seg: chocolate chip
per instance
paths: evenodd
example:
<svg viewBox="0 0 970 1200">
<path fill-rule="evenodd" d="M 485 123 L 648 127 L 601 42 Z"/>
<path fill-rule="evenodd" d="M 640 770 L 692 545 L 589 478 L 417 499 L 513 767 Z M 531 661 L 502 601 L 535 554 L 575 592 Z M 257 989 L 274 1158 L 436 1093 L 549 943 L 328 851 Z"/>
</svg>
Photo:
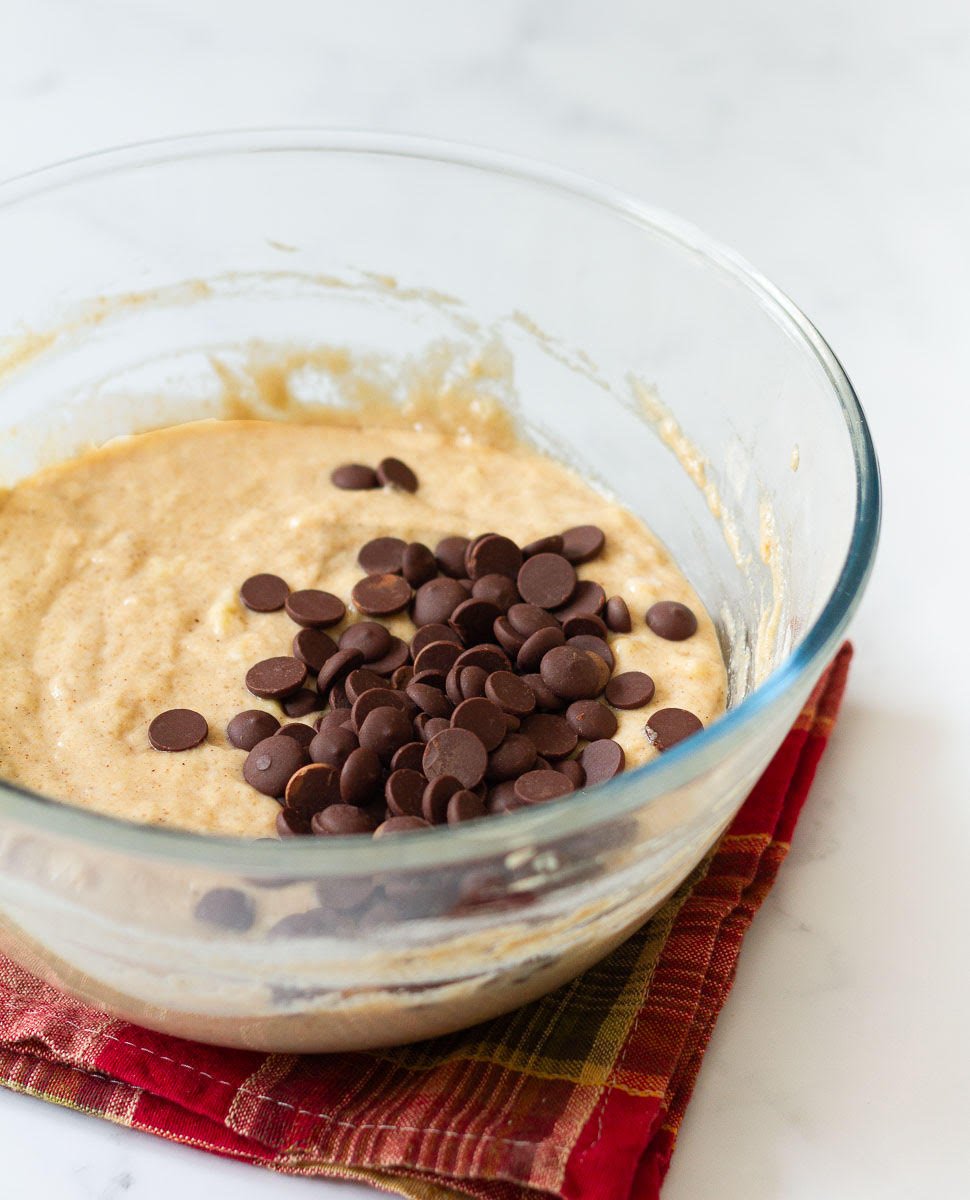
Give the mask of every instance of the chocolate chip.
<svg viewBox="0 0 970 1200">
<path fill-rule="evenodd" d="M 441 539 L 435 548 L 435 555 L 439 569 L 446 575 L 455 578 L 462 578 L 465 573 L 465 555 L 469 545 L 469 539 L 458 536 L 452 536 Z"/>
<path fill-rule="evenodd" d="M 379 486 L 377 474 L 371 467 L 360 464 L 344 464 L 334 469 L 331 474 L 331 481 L 336 487 L 347 490 L 365 490 L 375 488 Z"/>
<path fill-rule="evenodd" d="M 492 574 L 507 576 L 514 580 L 523 562 L 522 550 L 510 539 L 498 534 L 489 534 L 476 540 L 466 558 L 469 576 L 473 581 Z"/>
<path fill-rule="evenodd" d="M 424 684 L 444 693 L 447 674 L 443 672 L 429 669 L 413 673 L 411 679 L 406 681 Z"/>
<path fill-rule="evenodd" d="M 496 640 L 506 652 L 514 659 L 527 638 L 514 630 L 506 617 L 500 617 L 493 623 L 493 634 Z"/>
<path fill-rule="evenodd" d="M 382 774 L 381 762 L 377 754 L 372 750 L 365 748 L 357 748 L 349 754 L 341 769 L 340 780 L 340 794 L 342 802 L 349 805 L 364 806 L 374 799 L 380 785 Z"/>
<path fill-rule="evenodd" d="M 482 644 L 466 650 L 456 659 L 455 666 L 459 668 L 470 666 L 480 667 L 488 674 L 498 670 L 508 670 L 511 665 L 507 656 L 499 646 L 492 644 Z"/>
<path fill-rule="evenodd" d="M 557 534 L 538 539 L 524 546 L 522 551 L 525 558 L 529 558 L 542 553 L 562 554 L 564 542 L 562 536 Z"/>
<path fill-rule="evenodd" d="M 403 744 L 393 755 L 390 765 L 392 770 L 407 768 L 412 770 L 421 771 L 424 748 L 424 744 L 418 740 Z"/>
<path fill-rule="evenodd" d="M 259 662 L 248 670 L 245 681 L 247 688 L 254 694 L 262 698 L 280 699 L 295 692 L 302 687 L 306 678 L 306 665 L 294 657 L 274 657 Z"/>
<path fill-rule="evenodd" d="M 206 892 L 200 899 L 193 910 L 197 920 L 225 929 L 242 932 L 251 928 L 255 920 L 255 906 L 251 898 L 242 891 L 232 888 L 217 888 Z"/>
<path fill-rule="evenodd" d="M 646 611 L 646 624 L 658 636 L 667 640 L 676 641 L 685 640 L 694 634 L 698 627 L 696 616 L 690 608 L 676 601 L 661 601 L 654 604 Z"/>
<path fill-rule="evenodd" d="M 283 809 L 276 814 L 276 828 L 279 838 L 286 838 L 310 834 L 310 823 L 308 819 L 296 813 Z"/>
<path fill-rule="evenodd" d="M 325 707 L 325 699 L 313 690 L 303 687 L 280 701 L 281 707 L 285 715 L 294 718 L 308 715 L 313 712 L 320 711 Z"/>
<path fill-rule="evenodd" d="M 408 717 L 397 707 L 386 706 L 374 709 L 364 719 L 358 730 L 360 745 L 367 749 L 371 749 L 381 758 L 382 762 L 389 762 L 394 753 L 399 747 L 412 740 L 412 725 Z"/>
<path fill-rule="evenodd" d="M 563 556 L 543 552 L 527 559 L 517 574 L 517 587 L 524 601 L 545 609 L 554 609 L 566 604 L 573 594 L 577 584 L 575 570 Z"/>
<path fill-rule="evenodd" d="M 529 673 L 521 677 L 523 682 L 529 687 L 536 699 L 536 707 L 541 710 L 555 712 L 559 711 L 565 706 L 563 701 L 549 688 L 538 673 Z"/>
<path fill-rule="evenodd" d="M 314 888 L 321 907 L 340 913 L 347 913 L 358 909 L 374 896 L 375 888 L 374 880 L 368 876 L 340 876 L 333 878 L 324 878 L 317 880 Z"/>
<path fill-rule="evenodd" d="M 619 596 L 613 596 L 607 601 L 605 609 L 605 623 L 610 630 L 617 633 L 625 633 L 632 631 L 632 621 L 628 606 L 623 598 Z"/>
<path fill-rule="evenodd" d="M 443 730 L 450 728 L 450 721 L 445 718 L 432 717 L 422 712 L 414 720 L 414 726 L 422 740 L 426 743 Z"/>
<path fill-rule="evenodd" d="M 464 576 L 470 577 L 472 556 L 479 543 L 490 537 L 497 536 L 493 530 L 482 534 L 470 540 L 466 549 L 464 559 Z M 469 577 L 469 586 L 471 581 Z"/>
<path fill-rule="evenodd" d="M 369 715 L 377 709 L 385 707 L 395 708 L 407 715 L 411 712 L 409 701 L 406 695 L 386 687 L 366 689 L 354 702 L 351 711 L 351 720 L 355 729 L 359 731 L 363 723 Z"/>
<path fill-rule="evenodd" d="M 612 778 L 623 770 L 625 765 L 625 752 L 619 743 L 610 739 L 601 739 L 589 743 L 582 751 L 580 761 L 585 772 L 587 785 L 592 786 Z"/>
<path fill-rule="evenodd" d="M 226 728 L 227 739 L 234 747 L 249 751 L 260 741 L 271 736 L 279 730 L 280 722 L 273 715 L 262 710 L 245 710 L 233 716 Z"/>
<path fill-rule="evenodd" d="M 465 788 L 473 788 L 483 779 L 488 758 L 484 745 L 474 733 L 464 728 L 448 728 L 434 735 L 427 744 L 423 758 L 424 775 L 430 780 L 446 774 L 455 776 Z"/>
<path fill-rule="evenodd" d="M 452 668 L 462 652 L 461 646 L 451 641 L 442 640 L 427 644 L 416 654 L 414 664 L 416 672 L 431 670 L 447 673 Z"/>
<path fill-rule="evenodd" d="M 308 747 L 308 752 L 311 762 L 328 764 L 339 769 L 343 767 L 352 752 L 358 748 L 359 743 L 356 734 L 344 727 L 339 727 L 320 731 L 313 738 Z"/>
<path fill-rule="evenodd" d="M 451 716 L 452 727 L 468 730 L 475 735 L 488 752 L 495 749 L 505 737 L 507 730 L 503 712 L 498 705 L 483 697 L 475 697 L 465 700 L 456 707 Z"/>
<path fill-rule="evenodd" d="M 194 748 L 204 742 L 208 734 L 208 726 L 204 717 L 193 710 L 185 709 L 171 709 L 160 714 L 151 721 L 148 731 L 149 741 L 153 748 L 160 751 L 181 752 Z"/>
<path fill-rule="evenodd" d="M 564 645 L 555 647 L 547 652 L 541 660 L 540 673 L 543 680 L 556 695 L 568 700 L 591 698 L 599 690 L 600 676 L 589 655 L 575 646 Z"/>
<path fill-rule="evenodd" d="M 563 645 L 565 640 L 561 629 L 557 626 L 543 628 L 527 637 L 516 658 L 516 668 L 521 673 L 531 673 L 537 670 L 545 656 L 552 650 Z"/>
<path fill-rule="evenodd" d="M 246 579 L 240 589 L 240 598 L 243 604 L 252 611 L 263 613 L 275 611 L 282 609 L 290 592 L 287 584 L 281 577 L 271 574 L 257 574 Z"/>
<path fill-rule="evenodd" d="M 443 641 L 452 643 L 460 647 L 461 643 L 460 637 L 449 625 L 442 623 L 430 623 L 418 629 L 411 641 L 410 645 L 412 656 L 416 657 L 425 647 L 437 641 Z"/>
<path fill-rule="evenodd" d="M 507 735 L 503 741 L 488 757 L 487 774 L 489 779 L 497 781 L 513 780 L 533 766 L 537 756 L 536 746 L 532 740 L 522 734 L 513 733 Z"/>
<path fill-rule="evenodd" d="M 285 794 L 285 809 L 309 818 L 331 804 L 339 802 L 339 771 L 330 764 L 312 763 L 301 767 L 291 775 L 286 785 Z"/>
<path fill-rule="evenodd" d="M 390 813 L 394 816 L 420 816 L 422 812 L 422 798 L 427 782 L 423 774 L 409 768 L 400 768 L 389 775 L 385 785 L 385 797 Z"/>
<path fill-rule="evenodd" d="M 329 635 L 320 630 L 305 628 L 298 631 L 292 641 L 293 656 L 305 663 L 311 673 L 317 674 L 330 656 L 336 653 L 337 645 Z"/>
<path fill-rule="evenodd" d="M 559 629 L 559 624 L 557 619 L 540 607 L 533 604 L 519 603 L 510 607 L 507 614 L 507 618 L 513 630 L 526 638 L 542 629 L 552 628 Z"/>
<path fill-rule="evenodd" d="M 453 667 L 447 674 L 446 679 L 445 690 L 448 697 L 456 705 L 460 703 L 466 698 L 461 690 L 460 681 L 460 676 L 462 668 Z"/>
<path fill-rule="evenodd" d="M 501 614 L 501 609 L 492 602 L 481 599 L 469 598 L 458 605 L 453 612 L 450 621 L 452 626 L 459 634 L 467 646 L 491 641 L 493 624 Z"/>
<path fill-rule="evenodd" d="M 355 806 L 340 803 L 331 805 L 313 816 L 311 823 L 311 832 L 318 836 L 344 836 L 370 834 L 377 828 L 377 821 L 367 812 Z"/>
<path fill-rule="evenodd" d="M 516 797 L 525 804 L 534 804 L 543 803 L 563 797 L 573 791 L 573 787 L 569 779 L 561 773 L 553 770 L 533 770 L 525 773 L 515 780 L 514 789 Z"/>
<path fill-rule="evenodd" d="M 639 671 L 629 671 L 614 676 L 606 686 L 605 697 L 608 703 L 619 709 L 635 709 L 645 706 L 653 698 L 655 687 L 653 679 L 648 675 Z"/>
<path fill-rule="evenodd" d="M 316 732 L 312 726 L 299 722 L 293 722 L 282 725 L 279 730 L 280 735 L 294 738 L 306 751 L 316 736 Z"/>
<path fill-rule="evenodd" d="M 350 709 L 351 703 L 346 694 L 343 681 L 331 685 L 328 696 L 332 710 L 341 710 Z"/>
<path fill-rule="evenodd" d="M 400 574 L 403 566 L 403 557 L 407 544 L 401 538 L 385 536 L 370 540 L 362 546 L 358 554 L 357 561 L 366 574 Z"/>
<path fill-rule="evenodd" d="M 703 724 L 696 715 L 687 710 L 671 707 L 656 711 L 648 720 L 645 731 L 652 744 L 660 751 L 666 750 L 703 729 Z"/>
<path fill-rule="evenodd" d="M 404 690 L 415 674 L 413 667 L 408 665 L 404 665 L 396 669 L 391 676 L 391 687 L 398 690 Z"/>
<path fill-rule="evenodd" d="M 326 660 L 317 677 L 317 686 L 320 694 L 326 694 L 337 682 L 341 681 L 353 670 L 360 666 L 363 662 L 363 653 L 358 649 L 339 649 Z"/>
<path fill-rule="evenodd" d="M 593 614 L 581 614 L 567 618 L 562 625 L 563 632 L 567 639 L 579 636 L 595 636 L 605 641 L 608 633 L 607 626 L 601 618 Z"/>
<path fill-rule="evenodd" d="M 395 574 L 372 574 L 357 582 L 351 592 L 352 601 L 358 610 L 369 615 L 387 616 L 401 611 L 407 607 L 411 600 L 412 594 L 411 588 L 407 581 Z"/>
<path fill-rule="evenodd" d="M 598 583 L 588 580 L 583 580 L 578 582 L 574 592 L 568 604 L 556 613 L 559 621 L 564 623 L 574 616 L 591 614 L 598 615 L 605 605 L 605 593 L 603 589 Z"/>
<path fill-rule="evenodd" d="M 388 486 L 411 493 L 417 492 L 419 486 L 417 477 L 411 468 L 399 459 L 392 457 L 386 457 L 377 465 L 377 476 L 381 485 Z"/>
<path fill-rule="evenodd" d="M 432 828 L 429 824 L 421 818 L 414 816 L 399 816 L 389 818 L 379 825 L 373 834 L 374 838 L 392 835 L 404 834 Z"/>
<path fill-rule="evenodd" d="M 617 729 L 618 723 L 614 713 L 604 705 L 590 698 L 576 701 L 569 706 L 565 714 L 566 721 L 579 737 L 592 741 L 612 737 Z"/>
<path fill-rule="evenodd" d="M 340 623 L 346 614 L 346 607 L 338 597 L 328 592 L 316 589 L 305 589 L 289 593 L 285 606 L 288 616 L 296 623 L 307 628 L 324 628 Z"/>
<path fill-rule="evenodd" d="M 440 690 L 427 684 L 412 680 L 406 690 L 406 694 L 417 706 L 422 711 L 433 717 L 447 717 L 451 715 L 453 704 Z"/>
<path fill-rule="evenodd" d="M 585 525 L 570 528 L 563 532 L 563 556 L 572 563 L 577 564 L 588 562 L 599 555 L 604 547 L 605 535 L 599 527 L 592 525 Z"/>
<path fill-rule="evenodd" d="M 483 668 L 475 665 L 458 667 L 458 683 L 462 701 L 485 696 L 485 686 L 489 672 Z"/>
<path fill-rule="evenodd" d="M 519 602 L 520 598 L 514 581 L 506 575 L 495 573 L 482 576 L 474 581 L 472 589 L 472 598 L 482 600 L 494 604 L 502 613 L 506 612 L 511 605 Z"/>
<path fill-rule="evenodd" d="M 306 752 L 296 739 L 278 734 L 262 740 L 249 752 L 242 769 L 245 781 L 264 795 L 278 797 L 283 795 L 287 784 L 292 775 L 307 762 Z"/>
<path fill-rule="evenodd" d="M 486 679 L 484 687 L 486 697 L 501 708 L 506 713 L 521 716 L 532 712 L 536 705 L 534 693 L 525 682 L 513 673 L 508 671 L 498 671 L 490 674 Z"/>
<path fill-rule="evenodd" d="M 427 783 L 422 794 L 421 814 L 430 824 L 441 824 L 446 822 L 448 805 L 451 797 L 462 790 L 462 783 L 452 775 L 441 775 Z"/>
<path fill-rule="evenodd" d="M 553 763 L 553 768 L 566 776 L 572 784 L 574 790 L 579 790 L 585 786 L 586 782 L 585 770 L 579 761 L 575 759 L 567 759 Z"/>
<path fill-rule="evenodd" d="M 521 719 L 515 715 L 505 712 L 506 725 L 508 732 L 516 732 L 520 729 L 521 723 Z"/>
<path fill-rule="evenodd" d="M 338 728 L 347 728 L 350 714 L 345 710 L 335 710 L 326 713 L 316 720 L 315 727 L 318 732 L 323 732 Z"/>
<path fill-rule="evenodd" d="M 361 650 L 365 664 L 380 659 L 392 648 L 392 636 L 385 626 L 377 622 L 369 621 L 361 621 L 347 627 L 339 636 L 339 645 L 341 649 L 353 648 Z"/>
<path fill-rule="evenodd" d="M 418 627 L 434 623 L 447 623 L 455 609 L 468 598 L 466 591 L 456 579 L 443 576 L 422 585 L 415 593 L 412 611 L 412 619 Z"/>
<path fill-rule="evenodd" d="M 611 672 L 615 664 L 614 656 L 607 642 L 600 636 L 588 634 L 580 634 L 567 637 L 567 645 L 597 656 L 604 661 Z M 572 618 L 571 622 L 575 622 L 578 618 Z"/>
<path fill-rule="evenodd" d="M 578 740 L 577 735 L 564 718 L 556 714 L 536 713 L 526 718 L 522 725 L 522 732 L 535 746 L 537 753 L 548 759 L 566 758 L 575 748 Z"/>
<path fill-rule="evenodd" d="M 515 794 L 514 785 L 514 780 L 510 779 L 499 783 L 489 791 L 486 803 L 486 812 L 490 815 L 503 815 L 525 806 Z"/>
<path fill-rule="evenodd" d="M 400 638 L 392 637 L 391 649 L 380 659 L 372 661 L 369 665 L 371 670 L 378 674 L 386 676 L 391 675 L 401 667 L 407 664 L 410 656 L 408 645 Z"/>
<path fill-rule="evenodd" d="M 479 818 L 485 815 L 485 807 L 483 801 L 472 791 L 465 789 L 455 793 L 448 802 L 446 813 L 447 824 L 452 825 Z"/>
<path fill-rule="evenodd" d="M 415 542 L 406 546 L 402 559 L 402 570 L 404 577 L 412 587 L 416 588 L 437 577 L 438 569 L 434 554 L 427 546 L 422 543 Z"/>
<path fill-rule="evenodd" d="M 364 692 L 378 688 L 387 689 L 387 682 L 383 676 L 365 667 L 355 669 L 349 673 L 344 681 L 344 688 L 352 706 Z"/>
</svg>

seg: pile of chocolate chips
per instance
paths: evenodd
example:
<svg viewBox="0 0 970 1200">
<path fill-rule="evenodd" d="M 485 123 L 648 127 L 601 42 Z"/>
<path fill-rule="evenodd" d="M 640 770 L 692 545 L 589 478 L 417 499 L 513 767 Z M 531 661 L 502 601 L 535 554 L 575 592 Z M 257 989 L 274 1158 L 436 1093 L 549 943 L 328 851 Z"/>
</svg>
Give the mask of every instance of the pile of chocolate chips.
<svg viewBox="0 0 970 1200">
<path fill-rule="evenodd" d="M 353 606 L 366 617 L 386 617 L 408 610 L 417 629 L 409 644 L 372 619 L 347 626 L 336 641 L 324 630 L 343 622 L 347 607 L 337 596 L 316 589 L 293 591 L 277 575 L 253 575 L 240 588 L 242 602 L 257 613 L 284 609 L 298 627 L 290 655 L 265 659 L 249 669 L 245 683 L 254 696 L 278 701 L 287 724 L 262 709 L 239 712 L 226 726 L 230 744 L 248 752 L 242 775 L 255 790 L 279 800 L 279 836 L 357 834 L 381 836 L 474 819 L 548 801 L 611 778 L 625 768 L 614 709 L 637 709 L 651 702 L 655 682 L 643 672 L 616 673 L 608 635 L 633 628 L 627 604 L 590 579 L 578 580 L 575 566 L 596 559 L 605 543 L 603 531 L 589 524 L 520 547 L 503 534 L 445 538 L 432 549 L 392 537 L 376 538 L 362 547 L 357 560 L 365 574 L 352 589 Z M 205 720 L 189 710 L 172 710 L 153 721 L 149 736 L 157 749 L 188 749 L 206 738 Z M 644 731 L 662 751 L 702 728 L 699 718 L 683 709 L 668 708 L 654 712 Z M 648 609 L 646 623 L 660 637 L 683 641 L 698 629 L 694 612 L 678 602 L 662 601 Z M 330 708 L 311 725 L 299 719 Z"/>
</svg>

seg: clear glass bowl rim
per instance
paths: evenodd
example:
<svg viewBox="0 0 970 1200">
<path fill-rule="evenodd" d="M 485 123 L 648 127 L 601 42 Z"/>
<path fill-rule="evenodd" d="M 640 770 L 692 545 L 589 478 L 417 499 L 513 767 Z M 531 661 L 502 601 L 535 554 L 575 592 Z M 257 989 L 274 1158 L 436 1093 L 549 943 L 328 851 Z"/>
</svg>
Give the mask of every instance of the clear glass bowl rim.
<svg viewBox="0 0 970 1200">
<path fill-rule="evenodd" d="M 838 645 L 859 602 L 872 569 L 881 521 L 881 488 L 877 458 L 863 409 L 839 360 L 816 328 L 792 301 L 738 255 L 683 220 L 579 174 L 492 149 L 399 133 L 293 127 L 218 131 L 144 141 L 90 153 L 45 166 L 0 183 L 0 210 L 103 175 L 183 160 L 258 153 L 299 152 L 401 158 L 485 172 L 608 210 L 619 219 L 647 229 L 743 285 L 782 328 L 823 368 L 845 421 L 855 463 L 855 509 L 850 544 L 836 583 L 818 617 L 794 652 L 736 707 L 709 728 L 650 763 L 630 771 L 584 795 L 534 809 L 519 810 L 498 821 L 488 820 L 391 839 L 298 839 L 285 842 L 209 836 L 142 825 L 84 810 L 0 779 L 0 815 L 37 831 L 147 858 L 260 877 L 342 876 L 460 864 L 577 834 L 640 808 L 702 775 L 755 727 L 761 715 L 822 671 Z"/>
</svg>

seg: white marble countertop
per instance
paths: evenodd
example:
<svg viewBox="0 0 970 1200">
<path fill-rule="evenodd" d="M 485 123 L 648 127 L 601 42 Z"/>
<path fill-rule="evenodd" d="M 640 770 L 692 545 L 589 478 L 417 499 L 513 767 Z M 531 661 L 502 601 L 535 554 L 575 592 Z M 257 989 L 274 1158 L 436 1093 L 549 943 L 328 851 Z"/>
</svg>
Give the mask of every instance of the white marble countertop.
<svg viewBox="0 0 970 1200">
<path fill-rule="evenodd" d="M 963 994 L 970 980 L 970 779 L 964 754 L 970 657 L 958 631 L 969 580 L 964 489 L 970 369 L 970 9 L 964 0 L 809 0 L 795 7 L 763 0 L 657 2 L 640 0 L 424 0 L 406 5 L 389 0 L 278 0 L 270 6 L 251 0 L 4 0 L 0 8 L 0 176 L 113 143 L 199 129 L 295 123 L 397 129 L 489 144 L 596 175 L 684 216 L 738 249 L 796 299 L 840 353 L 870 416 L 886 482 L 885 532 L 877 572 L 854 629 L 858 653 L 845 712 L 779 882 L 748 937 L 737 980 L 710 1047 L 664 1194 L 667 1200 L 960 1197 L 970 1194 L 970 1151 L 965 1124 L 970 1067 Z M 211 1157 L 0 1091 L 0 1141 L 5 1195 L 77 1198 L 307 1197 L 366 1190 L 282 1177 Z"/>
</svg>

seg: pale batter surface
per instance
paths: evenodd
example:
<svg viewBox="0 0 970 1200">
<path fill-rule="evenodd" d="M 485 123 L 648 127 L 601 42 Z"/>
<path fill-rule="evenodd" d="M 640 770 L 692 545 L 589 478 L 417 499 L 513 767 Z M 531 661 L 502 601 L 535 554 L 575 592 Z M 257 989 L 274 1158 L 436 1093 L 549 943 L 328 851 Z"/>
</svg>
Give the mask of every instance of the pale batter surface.
<svg viewBox="0 0 970 1200">
<path fill-rule="evenodd" d="M 607 534 L 604 553 L 576 571 L 628 601 L 633 632 L 610 637 L 617 672 L 643 670 L 654 678 L 657 692 L 646 708 L 616 713 L 628 769 L 655 756 L 643 724 L 657 708 L 685 707 L 707 725 L 725 710 L 726 672 L 712 621 L 665 549 L 632 514 L 594 490 L 568 468 L 523 446 L 500 448 L 433 430 L 365 429 L 255 421 L 212 421 L 134 436 L 42 472 L 0 495 L 0 589 L 5 598 L 0 633 L 0 775 L 58 799 L 126 819 L 223 835 L 275 836 L 276 802 L 252 790 L 241 777 L 244 754 L 227 743 L 224 725 L 239 710 L 262 707 L 280 716 L 278 706 L 248 693 L 244 673 L 258 659 L 288 654 L 296 627 L 284 612 L 252 613 L 239 602 L 238 586 L 250 575 L 267 571 L 282 576 L 292 588 L 322 588 L 348 602 L 348 618 L 331 635 L 361 617 L 349 605 L 352 586 L 364 574 L 355 560 L 361 544 L 383 534 L 434 546 L 444 536 L 500 531 L 522 544 L 577 524 L 597 524 Z M 347 461 L 374 464 L 390 454 L 406 461 L 420 477 L 419 491 L 341 491 L 330 482 L 331 469 Z M 147 726 L 158 713 L 179 706 L 204 714 L 211 730 L 205 745 L 184 753 L 161 753 L 149 747 Z M 656 600 L 678 600 L 696 612 L 699 630 L 682 643 L 662 640 L 645 625 L 644 612 Z M 409 640 L 415 628 L 405 614 L 386 620 L 393 632 Z"/>
</svg>

